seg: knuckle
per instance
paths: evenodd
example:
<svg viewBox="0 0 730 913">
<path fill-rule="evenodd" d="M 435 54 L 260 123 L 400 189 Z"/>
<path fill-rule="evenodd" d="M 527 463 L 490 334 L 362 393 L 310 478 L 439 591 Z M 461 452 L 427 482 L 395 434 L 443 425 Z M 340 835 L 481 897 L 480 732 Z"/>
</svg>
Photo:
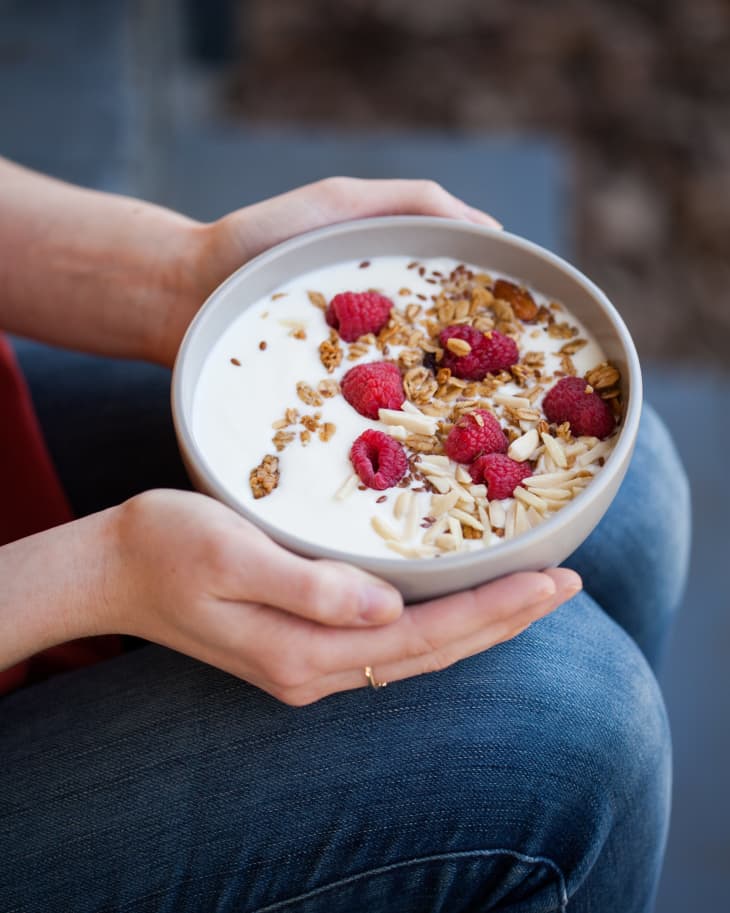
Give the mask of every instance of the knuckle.
<svg viewBox="0 0 730 913">
<path fill-rule="evenodd" d="M 438 649 L 425 632 L 420 630 L 412 623 L 410 634 L 406 639 L 405 646 L 406 659 L 415 659 L 435 653 Z M 410 619 L 411 615 L 404 616 Z"/>
<path fill-rule="evenodd" d="M 300 574 L 296 584 L 296 589 L 299 603 L 308 614 L 317 618 L 325 617 L 328 613 L 328 608 L 331 604 L 334 594 L 329 592 L 320 569 L 313 566 Z"/>
<path fill-rule="evenodd" d="M 425 179 L 420 182 L 421 186 L 421 194 L 427 199 L 431 201 L 440 201 L 446 196 L 446 192 L 442 186 L 437 182 L 431 179 Z"/>
<path fill-rule="evenodd" d="M 421 658 L 422 670 L 423 673 L 431 673 L 441 671 L 452 664 L 452 659 L 439 649 L 425 655 Z"/>
<path fill-rule="evenodd" d="M 332 203 L 336 205 L 351 195 L 355 183 L 354 179 L 342 176 L 332 176 L 321 181 L 320 185 L 326 196 Z"/>
</svg>

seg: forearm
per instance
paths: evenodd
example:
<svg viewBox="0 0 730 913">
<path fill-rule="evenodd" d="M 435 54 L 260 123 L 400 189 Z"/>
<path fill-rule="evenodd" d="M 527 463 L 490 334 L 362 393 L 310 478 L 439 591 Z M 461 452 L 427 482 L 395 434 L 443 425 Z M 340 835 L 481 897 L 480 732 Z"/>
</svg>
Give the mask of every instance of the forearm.
<svg viewBox="0 0 730 913">
<path fill-rule="evenodd" d="M 39 175 L 0 158 L 0 328 L 55 344 L 103 354 L 171 363 L 175 346 L 198 305 L 196 283 L 203 230 L 202 225 L 174 212 L 130 198 L 83 189 Z"/>
<path fill-rule="evenodd" d="M 99 633 L 109 633 L 106 621 L 114 582 L 119 575 L 115 572 L 117 508 L 108 510 L 42 533 L 22 539 L 0 548 L 0 669 L 6 668 L 43 649 L 76 638 Z"/>
</svg>

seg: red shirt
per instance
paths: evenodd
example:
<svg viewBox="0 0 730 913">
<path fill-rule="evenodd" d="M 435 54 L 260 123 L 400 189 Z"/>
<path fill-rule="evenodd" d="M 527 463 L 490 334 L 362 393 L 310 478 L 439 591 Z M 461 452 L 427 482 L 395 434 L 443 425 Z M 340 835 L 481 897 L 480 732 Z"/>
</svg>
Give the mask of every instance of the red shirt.
<svg viewBox="0 0 730 913">
<path fill-rule="evenodd" d="M 48 454 L 28 390 L 7 340 L 0 334 L 0 459 L 0 546 L 24 537 L 70 521 L 73 515 Z M 120 641 L 116 637 L 79 640 L 52 648 L 0 673 L 0 694 L 79 666 L 88 665 L 120 652 Z"/>
</svg>

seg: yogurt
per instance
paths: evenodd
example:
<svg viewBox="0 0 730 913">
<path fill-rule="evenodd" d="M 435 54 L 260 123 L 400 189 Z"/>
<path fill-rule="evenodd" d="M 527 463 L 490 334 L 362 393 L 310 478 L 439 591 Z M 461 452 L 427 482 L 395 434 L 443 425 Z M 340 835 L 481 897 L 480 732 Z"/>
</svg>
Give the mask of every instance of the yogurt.
<svg viewBox="0 0 730 913">
<path fill-rule="evenodd" d="M 374 557 L 440 557 L 458 550 L 491 547 L 530 529 L 577 496 L 604 463 L 616 439 L 574 438 L 567 429 L 551 428 L 540 410 L 545 393 L 566 373 L 588 378 L 620 415 L 619 375 L 588 330 L 558 302 L 550 302 L 533 289 L 529 291 L 538 311 L 536 319 L 520 320 L 517 306 L 494 296 L 495 279 L 520 285 L 520 277 L 490 276 L 482 267 L 466 266 L 446 257 L 414 261 L 405 256 L 384 256 L 372 260 L 344 262 L 298 276 L 241 312 L 213 346 L 202 369 L 193 402 L 193 435 L 211 471 L 236 498 L 269 524 L 316 545 Z M 474 485 L 466 467 L 447 459 L 441 444 L 456 411 L 472 408 L 488 408 L 497 416 L 512 441 L 509 456 L 530 462 L 534 473 L 508 499 L 489 500 L 485 485 Z M 480 383 L 448 378 L 439 368 L 438 326 L 468 321 L 481 330 L 501 329 L 515 338 L 521 355 L 518 367 Z M 400 365 L 407 397 L 402 414 L 375 421 L 361 416 L 339 392 L 339 381 L 353 366 L 386 359 Z M 383 491 L 366 488 L 354 473 L 349 453 L 354 440 L 368 428 L 379 429 L 401 441 L 410 459 L 410 472 L 400 485 Z M 324 307 L 339 292 L 376 290 L 394 302 L 391 320 L 381 333 L 347 344 L 326 324 Z"/>
</svg>

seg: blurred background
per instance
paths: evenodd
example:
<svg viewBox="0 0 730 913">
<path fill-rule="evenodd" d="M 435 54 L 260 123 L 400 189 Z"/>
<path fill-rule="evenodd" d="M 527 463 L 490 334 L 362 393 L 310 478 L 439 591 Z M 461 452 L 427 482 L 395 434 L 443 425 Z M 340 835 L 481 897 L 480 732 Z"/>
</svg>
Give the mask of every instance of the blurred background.
<svg viewBox="0 0 730 913">
<path fill-rule="evenodd" d="M 730 541 L 724 521 L 730 511 L 726 469 L 730 437 L 730 0 L 522 0 L 141 0 L 0 0 L 0 154 L 83 185 L 139 195 L 208 220 L 249 202 L 328 175 L 431 177 L 501 220 L 507 227 L 569 258 L 608 292 L 634 334 L 646 372 L 647 394 L 674 432 L 691 477 L 696 517 L 691 579 L 663 679 L 675 740 L 674 818 L 657 911 L 667 913 L 726 910 L 730 887 L 730 796 L 726 787 L 730 748 L 726 697 L 730 691 L 730 600 L 724 576 Z"/>
</svg>

